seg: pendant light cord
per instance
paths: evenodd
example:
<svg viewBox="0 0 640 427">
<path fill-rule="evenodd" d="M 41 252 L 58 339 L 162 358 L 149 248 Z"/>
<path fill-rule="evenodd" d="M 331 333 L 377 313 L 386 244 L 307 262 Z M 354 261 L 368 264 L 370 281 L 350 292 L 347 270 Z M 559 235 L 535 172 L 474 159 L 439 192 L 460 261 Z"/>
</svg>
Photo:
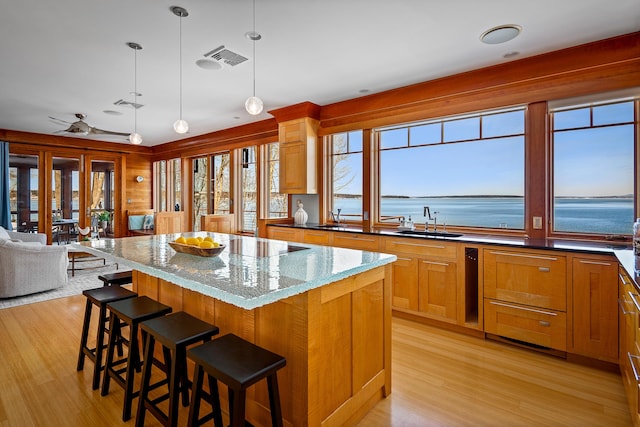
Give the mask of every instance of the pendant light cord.
<svg viewBox="0 0 640 427">
<path fill-rule="evenodd" d="M 139 49 L 134 48 L 134 106 L 133 104 L 134 112 L 134 133 L 137 133 L 137 94 L 138 96 L 137 87 L 137 50 Z"/>
<path fill-rule="evenodd" d="M 254 37 L 252 41 L 253 41 L 253 95 L 255 98 L 256 91 L 255 86 L 256 88 L 256 62 L 255 47 L 256 41 L 255 37 L 256 33 L 255 28 L 256 17 L 255 8 L 255 0 L 253 0 L 253 35 Z"/>
<path fill-rule="evenodd" d="M 179 33 L 179 79 L 180 81 L 179 86 L 180 96 L 179 107 L 180 111 L 179 116 L 182 121 L 182 23 L 183 15 L 181 12 L 180 16 Z"/>
</svg>

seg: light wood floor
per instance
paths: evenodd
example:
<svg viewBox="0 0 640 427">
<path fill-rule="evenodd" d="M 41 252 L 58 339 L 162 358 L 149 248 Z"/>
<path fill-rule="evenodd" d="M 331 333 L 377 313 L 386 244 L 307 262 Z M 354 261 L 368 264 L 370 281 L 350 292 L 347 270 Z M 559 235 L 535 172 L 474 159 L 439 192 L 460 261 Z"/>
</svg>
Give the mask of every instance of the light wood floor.
<svg viewBox="0 0 640 427">
<path fill-rule="evenodd" d="M 473 338 L 400 319 L 393 319 L 393 374 L 392 394 L 368 413 L 358 426 L 627 426 L 631 424 L 621 380 L 618 375 L 569 363 L 563 360 L 499 343 Z M 92 363 L 87 361 L 84 372 L 75 372 L 85 297 L 75 296 L 30 305 L 0 310 L 0 426 L 107 426 L 134 425 L 133 419 L 124 424 L 121 420 L 122 390 L 115 385 L 108 396 L 101 397 L 100 392 L 91 390 Z M 148 414 L 147 426 L 160 425 Z M 182 410 L 181 425 L 185 425 L 186 411 Z"/>
</svg>

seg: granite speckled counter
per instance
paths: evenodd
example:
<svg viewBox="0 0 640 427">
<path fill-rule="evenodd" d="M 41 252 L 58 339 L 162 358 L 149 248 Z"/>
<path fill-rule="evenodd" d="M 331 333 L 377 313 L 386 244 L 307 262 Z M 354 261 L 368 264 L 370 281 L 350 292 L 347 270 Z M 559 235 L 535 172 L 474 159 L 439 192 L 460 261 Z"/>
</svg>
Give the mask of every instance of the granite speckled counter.
<svg viewBox="0 0 640 427">
<path fill-rule="evenodd" d="M 176 252 L 167 244 L 179 235 L 163 235 L 97 240 L 80 244 L 88 251 L 115 260 L 133 268 L 133 290 L 171 306 L 174 311 L 182 310 L 218 326 L 221 334 L 232 333 L 285 357 L 288 365 L 277 373 L 285 425 L 302 426 L 333 426 L 352 425 L 380 400 L 391 393 L 391 289 L 394 255 L 225 234 L 198 232 L 181 234 L 187 236 L 210 236 L 228 247 L 216 258 L 204 258 Z M 256 425 L 270 425 L 269 399 L 265 381 L 251 388 L 247 396 L 247 420 Z M 221 393 L 222 407 L 228 408 L 226 393 Z"/>
<path fill-rule="evenodd" d="M 365 271 L 395 261 L 396 255 L 376 253 L 306 244 L 296 244 L 279 241 L 235 235 L 201 232 L 170 235 L 158 235 L 113 239 L 102 239 L 79 243 L 89 251 L 127 265 L 134 269 L 246 309 L 252 309 Z M 179 236 L 210 236 L 216 241 L 227 246 L 218 257 L 200 257 L 176 252 L 167 244 Z"/>
</svg>

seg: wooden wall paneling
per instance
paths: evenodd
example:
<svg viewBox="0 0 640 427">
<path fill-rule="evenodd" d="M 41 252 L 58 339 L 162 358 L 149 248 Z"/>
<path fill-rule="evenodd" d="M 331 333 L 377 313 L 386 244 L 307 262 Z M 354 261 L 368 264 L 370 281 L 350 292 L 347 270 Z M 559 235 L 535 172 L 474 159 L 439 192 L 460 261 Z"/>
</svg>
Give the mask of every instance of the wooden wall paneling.
<svg viewBox="0 0 640 427">
<path fill-rule="evenodd" d="M 126 210 L 132 210 L 149 209 L 153 207 L 152 196 L 152 163 L 149 156 L 135 156 L 131 155 L 127 157 L 127 165 L 124 174 L 124 186 L 122 191 L 126 193 Z M 144 180 L 140 183 L 135 180 L 136 176 L 142 176 Z"/>
<path fill-rule="evenodd" d="M 353 331 L 353 385 L 352 395 L 355 394 L 384 369 L 384 339 L 384 315 L 383 311 L 384 285 L 382 279 L 352 293 L 353 314 L 351 327 Z"/>
<path fill-rule="evenodd" d="M 204 321 L 214 324 L 215 314 L 215 309 L 213 300 L 198 292 L 190 290 L 191 289 L 182 288 L 182 310 Z"/>
<path fill-rule="evenodd" d="M 550 225 L 551 215 L 550 202 L 547 198 L 547 189 L 552 179 L 550 160 L 552 155 L 548 151 L 547 140 L 549 136 L 549 128 L 547 118 L 547 102 L 538 102 L 528 105 L 526 111 L 525 130 L 525 233 L 532 238 L 544 238 L 547 234 Z M 533 216 L 542 218 L 542 229 L 533 229 Z"/>
<path fill-rule="evenodd" d="M 166 281 L 162 279 L 157 279 L 158 283 L 158 294 L 157 301 L 163 304 L 171 306 L 174 312 L 181 311 L 183 310 L 183 288 L 172 283 Z"/>
<path fill-rule="evenodd" d="M 640 32 L 626 35 L 480 69 L 324 106 L 321 111 L 321 135 L 355 129 L 381 126 L 488 109 L 608 91 L 637 86 L 640 76 Z"/>
<path fill-rule="evenodd" d="M 186 224 L 187 223 L 186 214 L 184 211 L 164 211 L 155 213 L 154 226 L 155 234 L 168 234 L 184 232 L 189 230 Z"/>
</svg>

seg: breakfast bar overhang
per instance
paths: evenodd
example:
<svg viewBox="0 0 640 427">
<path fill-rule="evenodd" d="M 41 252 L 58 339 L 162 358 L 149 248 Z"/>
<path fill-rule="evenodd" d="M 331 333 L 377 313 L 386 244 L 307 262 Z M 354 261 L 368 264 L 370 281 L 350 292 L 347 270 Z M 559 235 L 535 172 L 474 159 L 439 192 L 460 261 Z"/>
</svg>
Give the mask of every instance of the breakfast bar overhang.
<svg viewBox="0 0 640 427">
<path fill-rule="evenodd" d="M 278 373 L 284 424 L 296 426 L 334 426 L 352 423 L 391 392 L 391 282 L 393 255 L 227 234 L 197 232 L 182 234 L 189 236 L 209 236 L 227 247 L 218 257 L 203 257 L 175 252 L 169 245 L 178 235 L 161 235 L 97 240 L 80 243 L 89 251 L 130 266 L 133 270 L 133 289 L 140 295 L 146 295 L 172 307 L 174 311 L 185 311 L 219 327 L 221 335 L 232 333 L 285 357 L 288 365 Z M 258 383 L 247 393 L 247 420 L 257 425 L 270 425 L 269 402 L 266 385 Z M 223 409 L 227 409 L 226 390 L 221 389 Z"/>
</svg>

